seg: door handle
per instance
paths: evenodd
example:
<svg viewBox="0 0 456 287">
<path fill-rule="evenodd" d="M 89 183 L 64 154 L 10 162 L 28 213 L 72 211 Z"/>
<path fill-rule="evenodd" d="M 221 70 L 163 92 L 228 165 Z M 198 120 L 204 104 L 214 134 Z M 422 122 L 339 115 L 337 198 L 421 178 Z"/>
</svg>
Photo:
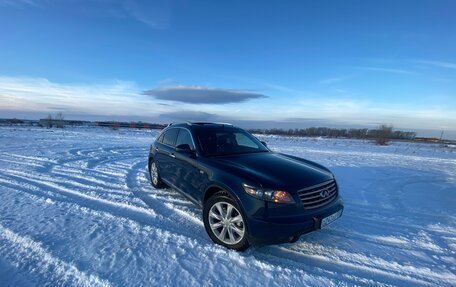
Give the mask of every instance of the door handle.
<svg viewBox="0 0 456 287">
<path fill-rule="evenodd" d="M 155 150 L 157 153 L 159 151 L 158 147 L 156 147 Z"/>
<path fill-rule="evenodd" d="M 172 153 L 169 155 L 173 158 L 177 157 Z"/>
</svg>

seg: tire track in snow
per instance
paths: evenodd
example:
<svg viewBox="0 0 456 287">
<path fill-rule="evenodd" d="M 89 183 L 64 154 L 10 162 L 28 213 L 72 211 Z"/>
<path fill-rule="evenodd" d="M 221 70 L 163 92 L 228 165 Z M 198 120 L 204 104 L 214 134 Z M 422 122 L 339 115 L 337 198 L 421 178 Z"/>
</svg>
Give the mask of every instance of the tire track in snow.
<svg viewBox="0 0 456 287">
<path fill-rule="evenodd" d="M 413 242 L 409 238 L 405 237 L 409 233 L 399 234 L 393 234 L 388 237 L 384 236 L 380 236 L 368 235 L 356 232 L 355 230 L 344 227 L 332 227 L 325 230 L 325 234 L 326 233 L 331 236 L 336 236 L 342 238 L 339 240 L 350 240 L 354 242 L 363 242 L 363 244 L 368 244 L 373 246 L 371 247 L 378 247 L 380 244 L 386 248 L 393 248 L 392 251 L 397 250 L 398 252 L 403 251 L 414 252 L 418 251 L 422 252 L 433 253 L 433 255 L 441 255 L 443 252 L 437 252 L 423 247 L 411 245 Z"/>
<path fill-rule="evenodd" d="M 352 202 L 347 202 L 349 203 L 345 203 L 348 212 L 353 212 L 353 214 L 357 214 L 365 216 L 369 216 L 376 219 L 383 220 L 390 219 L 391 213 L 395 211 L 394 209 L 377 206 L 374 207 L 367 205 L 360 204 Z M 428 218 L 432 218 L 436 222 L 443 219 L 448 219 L 448 215 L 441 214 L 437 213 L 429 213 L 420 211 L 412 210 L 407 210 L 407 217 L 395 218 L 395 222 L 408 225 L 413 221 L 423 217 Z M 455 220 L 456 216 L 452 216 Z"/>
<path fill-rule="evenodd" d="M 27 176 L 28 179 L 41 181 L 50 183 L 63 185 L 68 188 L 75 190 L 77 190 L 82 193 L 109 199 L 113 196 L 120 197 L 127 199 L 131 196 L 129 192 L 123 186 L 119 184 L 115 189 L 113 185 L 110 186 L 93 184 L 93 182 L 88 182 L 84 179 L 79 179 L 78 177 L 74 177 L 68 176 L 64 173 L 54 172 L 52 174 L 30 173 L 25 174 L 25 173 L 19 171 L 11 170 L 8 174 L 23 176 Z"/>
<path fill-rule="evenodd" d="M 451 234 L 453 233 L 443 230 L 437 230 L 429 229 L 423 226 L 416 225 L 412 223 L 403 223 L 393 222 L 385 220 L 382 220 L 374 218 L 362 218 L 363 225 L 368 225 L 375 228 L 379 230 L 383 230 L 388 229 L 392 231 L 399 232 L 399 233 L 408 230 L 422 230 L 434 233 L 435 232 L 446 234 Z M 356 225 L 359 221 L 359 215 L 354 214 L 344 213 L 344 220 L 348 220 L 351 221 L 352 225 Z"/>
<path fill-rule="evenodd" d="M 45 182 L 29 179 L 26 175 L 8 174 L 3 173 L 0 176 L 8 178 L 16 181 L 16 185 L 10 184 L 10 188 L 18 190 L 21 192 L 28 192 L 36 196 L 40 196 L 46 198 L 50 198 L 55 201 L 64 202 L 81 206 L 87 207 L 93 210 L 103 211 L 112 214 L 116 216 L 128 218 L 145 225 L 156 227 L 160 226 L 160 229 L 170 232 L 186 236 L 190 238 L 202 240 L 209 242 L 210 240 L 202 228 L 195 226 L 194 220 L 184 217 L 171 208 L 163 204 L 152 205 L 153 208 L 143 208 L 98 198 L 77 192 L 57 184 Z M 23 182 L 36 188 L 32 190 L 23 187 Z M 53 194 L 65 197 L 55 197 Z M 183 229 L 182 223 L 186 226 Z"/>
<path fill-rule="evenodd" d="M 89 275 L 77 269 L 77 267 L 54 256 L 39 242 L 33 240 L 26 236 L 22 236 L 14 232 L 0 224 L 0 240 L 3 244 L 0 244 L 0 254 L 17 267 L 32 274 L 37 273 L 47 280 L 38 284 L 46 285 L 50 283 L 54 285 L 66 285 L 85 286 L 89 287 L 94 286 L 110 286 L 110 282 L 95 275 L 91 274 Z"/>
<path fill-rule="evenodd" d="M 52 191 L 53 192 L 60 195 L 64 195 L 80 205 L 84 205 L 94 209 L 99 209 L 113 212 L 114 213 L 121 213 L 131 215 L 131 216 L 145 219 L 157 216 L 152 210 L 144 209 L 144 208 L 108 200 L 92 196 L 58 185 L 58 184 L 31 179 L 25 175 L 9 174 L 4 173 L 3 176 L 6 176 L 19 182 L 24 182 L 37 187 L 42 190 Z"/>
<path fill-rule="evenodd" d="M 321 255 L 302 253 L 304 252 L 298 252 L 290 248 L 279 246 L 270 246 L 265 253 L 259 253 L 255 255 L 260 259 L 267 261 L 273 260 L 278 264 L 282 264 L 287 261 L 291 266 L 295 265 L 300 266 L 306 270 L 308 266 L 312 266 L 311 269 L 318 268 L 318 270 L 324 270 L 323 273 L 328 272 L 334 274 L 347 274 L 360 278 L 373 278 L 373 274 L 375 274 L 375 282 L 382 284 L 389 284 L 395 286 L 402 286 L 406 287 L 411 286 L 435 286 L 435 281 L 419 276 L 421 278 L 416 278 L 415 274 L 408 274 L 398 273 L 390 269 L 383 269 L 378 268 L 345 261 L 343 257 L 336 259 Z M 445 277 L 448 281 L 446 282 L 452 282 L 450 278 Z M 310 272 L 314 272 L 312 269 Z"/>
</svg>

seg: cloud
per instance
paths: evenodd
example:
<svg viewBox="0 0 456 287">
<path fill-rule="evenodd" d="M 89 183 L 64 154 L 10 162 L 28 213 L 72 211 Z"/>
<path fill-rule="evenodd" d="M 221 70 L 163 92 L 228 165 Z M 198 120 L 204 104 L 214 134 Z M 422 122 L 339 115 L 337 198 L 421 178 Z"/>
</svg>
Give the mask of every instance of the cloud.
<svg viewBox="0 0 456 287">
<path fill-rule="evenodd" d="M 438 61 L 420 60 L 415 60 L 412 62 L 416 63 L 428 65 L 442 68 L 451 69 L 456 69 L 456 63 L 446 62 Z"/>
<path fill-rule="evenodd" d="M 382 72 L 398 74 L 411 75 L 418 75 L 418 73 L 412 71 L 400 69 L 385 68 L 369 67 L 358 67 L 358 69 L 367 71 Z"/>
<path fill-rule="evenodd" d="M 170 87 L 163 87 L 144 91 L 143 94 L 155 97 L 156 99 L 186 103 L 195 104 L 218 104 L 237 103 L 246 101 L 250 99 L 268 98 L 265 95 L 255 92 L 243 90 L 227 89 L 213 88 L 197 86 L 172 86 Z"/>
<path fill-rule="evenodd" d="M 169 22 L 171 9 L 171 5 L 170 1 L 142 1 L 142 2 L 134 0 L 123 0 L 123 7 L 128 14 L 140 22 L 152 28 L 157 29 L 164 29 L 169 26 Z"/>
</svg>

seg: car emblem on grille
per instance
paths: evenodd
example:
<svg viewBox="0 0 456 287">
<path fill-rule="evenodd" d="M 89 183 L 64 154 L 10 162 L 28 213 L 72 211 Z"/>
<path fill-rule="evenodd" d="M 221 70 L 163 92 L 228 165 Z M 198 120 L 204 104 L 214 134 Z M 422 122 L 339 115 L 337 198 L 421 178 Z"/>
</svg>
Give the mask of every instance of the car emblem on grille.
<svg viewBox="0 0 456 287">
<path fill-rule="evenodd" d="M 329 194 L 329 190 L 326 189 L 324 190 L 321 192 L 320 191 L 320 195 L 322 198 L 326 198 Z"/>
</svg>

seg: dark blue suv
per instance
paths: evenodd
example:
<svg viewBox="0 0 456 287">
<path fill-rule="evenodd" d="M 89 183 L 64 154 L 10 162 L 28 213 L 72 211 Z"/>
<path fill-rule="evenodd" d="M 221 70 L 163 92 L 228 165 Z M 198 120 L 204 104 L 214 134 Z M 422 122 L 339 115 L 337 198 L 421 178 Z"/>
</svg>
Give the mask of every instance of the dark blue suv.
<svg viewBox="0 0 456 287">
<path fill-rule="evenodd" d="M 244 130 L 228 124 L 196 122 L 173 124 L 164 129 L 157 139 L 151 146 L 149 156 L 149 169 L 152 185 L 157 188 L 168 186 L 178 191 L 203 209 L 203 220 L 207 233 L 214 242 L 235 250 L 244 250 L 251 244 L 259 243 L 266 244 L 293 242 L 301 235 L 324 227 L 341 216 L 343 209 L 343 204 L 339 195 L 338 186 L 333 174 L 326 168 L 316 163 L 295 156 L 278 153 L 269 150 L 265 144 Z"/>
</svg>

